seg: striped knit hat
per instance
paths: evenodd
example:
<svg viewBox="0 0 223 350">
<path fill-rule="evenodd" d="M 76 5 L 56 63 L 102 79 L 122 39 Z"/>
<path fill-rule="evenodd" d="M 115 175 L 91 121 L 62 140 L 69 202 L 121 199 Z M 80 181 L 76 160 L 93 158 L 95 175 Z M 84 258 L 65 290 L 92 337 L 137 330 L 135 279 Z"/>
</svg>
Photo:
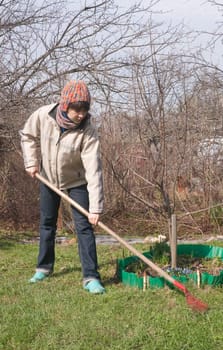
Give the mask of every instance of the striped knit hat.
<svg viewBox="0 0 223 350">
<path fill-rule="evenodd" d="M 67 110 L 69 103 L 74 103 L 80 101 L 87 102 L 90 104 L 91 99 L 89 90 L 85 83 L 82 81 L 77 81 L 73 80 L 73 81 L 68 82 L 63 89 L 61 94 L 60 103 L 60 107 L 61 111 L 67 111 Z"/>
</svg>

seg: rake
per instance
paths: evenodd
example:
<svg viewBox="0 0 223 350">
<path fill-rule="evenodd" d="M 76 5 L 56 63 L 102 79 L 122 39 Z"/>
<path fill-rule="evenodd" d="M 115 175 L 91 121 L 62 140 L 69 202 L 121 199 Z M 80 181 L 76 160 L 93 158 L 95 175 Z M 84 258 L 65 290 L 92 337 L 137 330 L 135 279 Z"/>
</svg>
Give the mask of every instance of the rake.
<svg viewBox="0 0 223 350">
<path fill-rule="evenodd" d="M 99 221 L 97 225 L 118 241 L 136 256 L 155 271 L 162 277 L 173 285 L 177 289 L 186 296 L 186 301 L 189 307 L 196 311 L 203 312 L 208 309 L 208 305 L 200 300 L 194 297 L 188 290 L 185 285 L 181 283 L 175 279 L 147 258 L 117 234 L 100 221 Z M 38 173 L 35 174 L 37 180 L 38 179 L 47 186 L 69 203 L 84 215 L 88 217 L 89 213 L 81 206 L 69 197 L 69 196 L 52 184 Z"/>
</svg>

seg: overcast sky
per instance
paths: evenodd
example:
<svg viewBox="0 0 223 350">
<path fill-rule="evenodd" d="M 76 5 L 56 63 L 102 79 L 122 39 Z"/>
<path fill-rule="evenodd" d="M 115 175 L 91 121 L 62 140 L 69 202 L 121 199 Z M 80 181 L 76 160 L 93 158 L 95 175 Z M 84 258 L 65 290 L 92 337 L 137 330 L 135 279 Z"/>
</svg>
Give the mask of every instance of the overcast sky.
<svg viewBox="0 0 223 350">
<path fill-rule="evenodd" d="M 159 3 L 154 7 L 164 12 L 161 17 L 166 21 L 172 21 L 173 24 L 176 24 L 182 21 L 188 28 L 197 31 L 202 31 L 213 32 L 219 24 L 221 22 L 223 22 L 223 13 L 219 11 L 217 7 L 210 3 L 206 0 L 160 0 Z M 222 42 L 219 40 L 212 55 L 215 62 L 222 65 L 222 61 L 223 47 Z M 202 34 L 199 40 L 202 46 L 204 46 L 206 41 L 211 38 Z M 217 1 L 223 4 L 222 0 Z"/>
<path fill-rule="evenodd" d="M 162 22 L 167 26 L 170 22 L 174 25 L 176 25 L 183 22 L 187 30 L 213 32 L 219 24 L 221 22 L 223 22 L 223 0 L 218 0 L 218 3 L 222 4 L 221 8 L 222 12 L 219 12 L 217 7 L 207 1 L 209 0 L 159 0 L 157 4 L 152 9 L 163 13 L 161 14 L 155 14 L 152 19 L 156 22 Z M 215 62 L 223 66 L 223 43 L 219 40 L 216 46 L 215 51 L 212 56 L 214 58 Z M 128 7 L 140 1 L 146 6 L 151 1 L 147 0 L 115 0 L 116 4 L 122 7 Z M 197 44 L 200 45 L 205 46 L 205 44 L 210 37 L 210 36 L 201 35 Z M 81 2 L 86 4 L 90 1 L 91 2 L 92 0 L 78 0 Z"/>
<path fill-rule="evenodd" d="M 200 30 L 205 29 L 207 30 L 215 27 L 217 21 L 218 21 L 222 18 L 216 6 L 214 6 L 205 0 L 160 0 L 158 4 L 154 7 L 165 12 L 164 16 L 167 20 L 171 20 L 177 22 L 183 20 L 185 24 L 191 27 L 191 28 Z M 221 0 L 218 2 L 223 4 Z"/>
</svg>

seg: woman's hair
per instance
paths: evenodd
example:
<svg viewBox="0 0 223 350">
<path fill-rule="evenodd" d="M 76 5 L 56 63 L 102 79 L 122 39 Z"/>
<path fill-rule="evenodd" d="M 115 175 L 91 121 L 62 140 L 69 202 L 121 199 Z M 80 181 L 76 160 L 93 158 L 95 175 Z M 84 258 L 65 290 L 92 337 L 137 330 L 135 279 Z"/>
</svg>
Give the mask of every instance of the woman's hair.
<svg viewBox="0 0 223 350">
<path fill-rule="evenodd" d="M 90 107 L 90 103 L 86 101 L 76 101 L 78 102 L 69 103 L 67 109 L 68 111 L 68 109 L 72 109 L 76 111 L 76 112 L 80 112 L 82 110 L 89 111 Z"/>
</svg>

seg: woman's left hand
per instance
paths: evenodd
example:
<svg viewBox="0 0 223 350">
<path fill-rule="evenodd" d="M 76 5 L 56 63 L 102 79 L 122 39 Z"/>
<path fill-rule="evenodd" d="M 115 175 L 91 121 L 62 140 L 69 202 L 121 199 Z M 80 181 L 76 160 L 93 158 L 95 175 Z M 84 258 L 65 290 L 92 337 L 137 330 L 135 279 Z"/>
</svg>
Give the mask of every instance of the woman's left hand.
<svg viewBox="0 0 223 350">
<path fill-rule="evenodd" d="M 99 220 L 99 214 L 89 213 L 88 218 L 89 222 L 94 225 L 97 225 Z"/>
</svg>

